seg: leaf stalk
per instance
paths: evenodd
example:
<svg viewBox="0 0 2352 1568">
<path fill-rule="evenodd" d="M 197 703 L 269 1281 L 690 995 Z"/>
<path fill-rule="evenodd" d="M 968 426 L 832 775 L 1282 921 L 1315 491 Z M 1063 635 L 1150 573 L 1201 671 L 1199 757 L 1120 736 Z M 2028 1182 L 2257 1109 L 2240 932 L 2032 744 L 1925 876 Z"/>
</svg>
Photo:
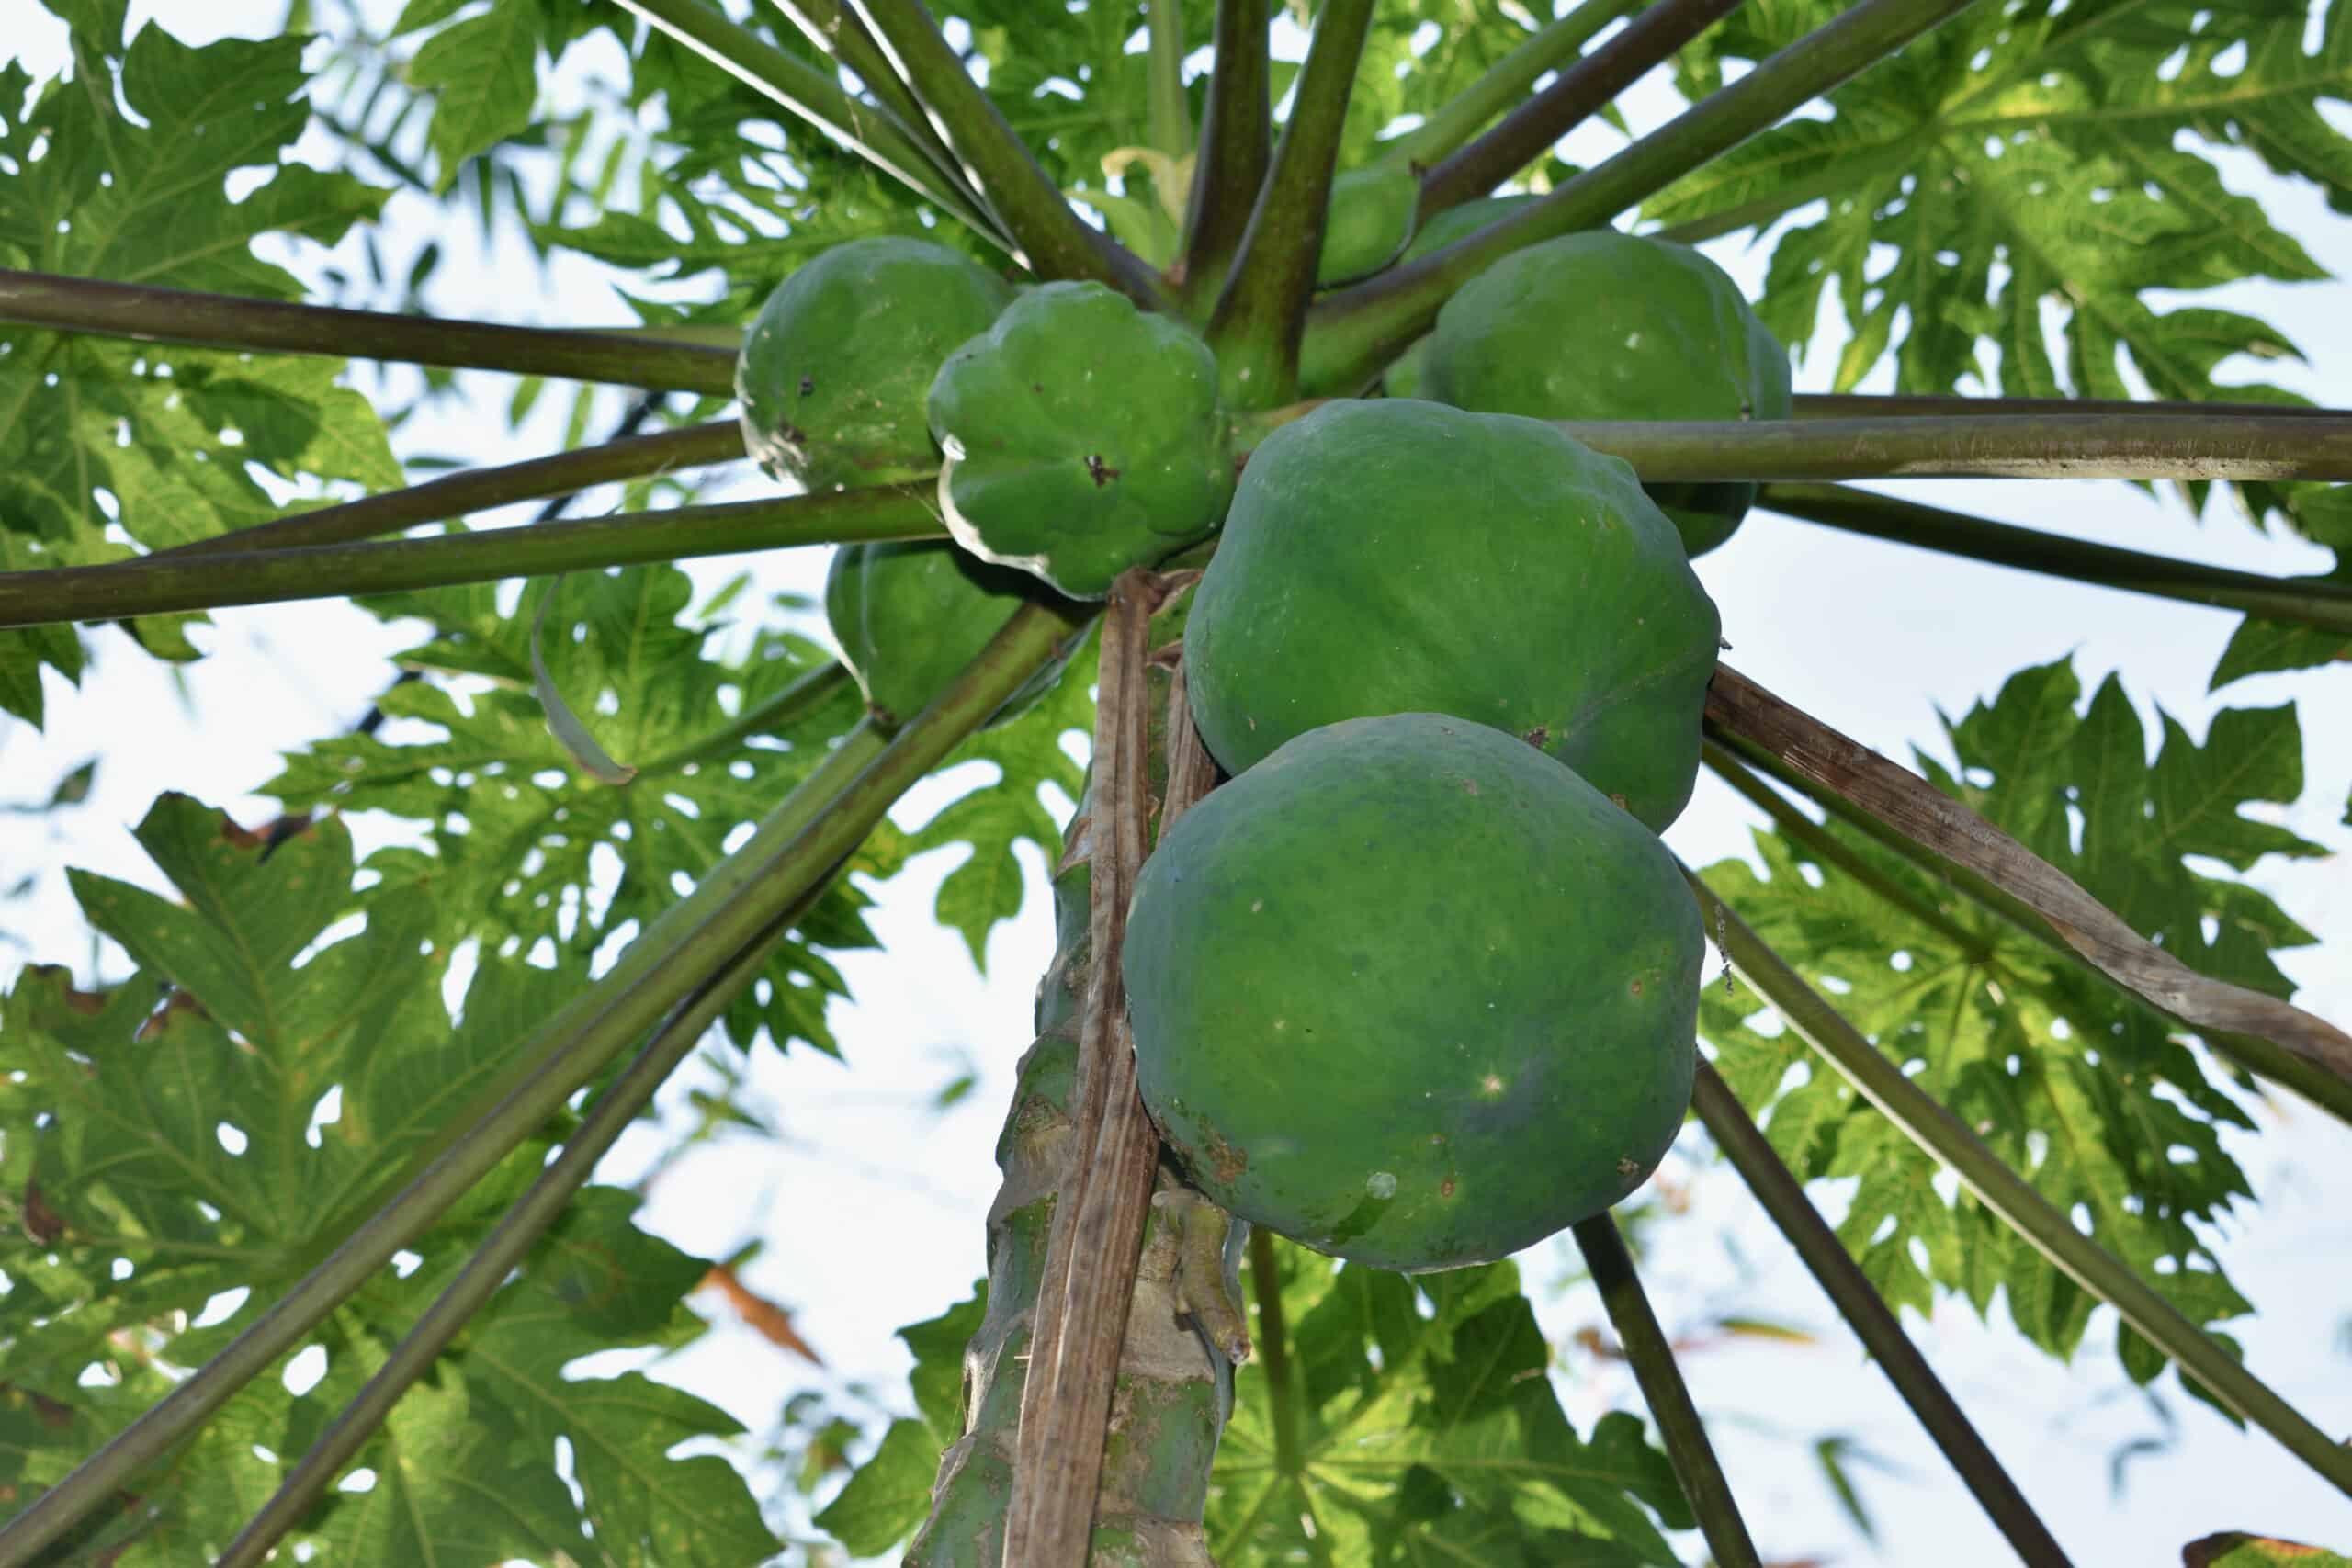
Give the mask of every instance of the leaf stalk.
<svg viewBox="0 0 2352 1568">
<path fill-rule="evenodd" d="M 729 349 L 620 333 L 504 325 L 250 299 L 0 268 L 0 321 L 58 331 L 226 349 L 329 355 L 544 376 L 732 400 L 735 353 Z"/>
</svg>

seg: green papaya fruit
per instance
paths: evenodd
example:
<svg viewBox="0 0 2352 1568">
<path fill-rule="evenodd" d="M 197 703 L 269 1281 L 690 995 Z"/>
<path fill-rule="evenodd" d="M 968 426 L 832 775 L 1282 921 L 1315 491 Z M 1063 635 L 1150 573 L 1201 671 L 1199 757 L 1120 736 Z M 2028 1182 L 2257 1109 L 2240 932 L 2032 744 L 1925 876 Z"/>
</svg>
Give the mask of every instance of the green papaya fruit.
<svg viewBox="0 0 2352 1568">
<path fill-rule="evenodd" d="M 1023 294 L 986 332 L 956 350 L 940 367 L 928 397 L 932 431 L 946 457 L 939 489 L 950 532 L 966 548 L 985 559 L 1030 572 L 1073 598 L 1099 599 L 1130 566 L 1151 565 L 1214 532 L 1234 485 L 1229 421 L 1219 400 L 1215 356 L 1197 335 L 1170 317 L 1144 312 L 1123 295 L 1094 282 L 1052 282 Z"/>
<path fill-rule="evenodd" d="M 920 713 L 978 653 L 1023 604 L 1046 596 L 1042 587 L 1025 574 L 981 562 L 945 541 L 851 543 L 836 549 L 822 595 L 830 631 L 878 722 L 892 727 Z M 989 721 L 1005 723 L 1033 705 L 1054 682 L 1065 660 L 1057 660 L 1021 688 Z"/>
<path fill-rule="evenodd" d="M 1142 866 L 1121 959 L 1142 1099 L 1193 1181 L 1225 1210 L 1317 1249 L 1376 1267 L 1419 1272 L 1498 1259 L 1622 1200 L 1648 1177 L 1674 1138 L 1690 1103 L 1703 936 L 1696 908 L 1672 857 L 1651 833 L 1580 778 L 1500 730 L 1440 715 L 1406 714 L 1338 723 L 1300 736 L 1182 815 Z"/>
<path fill-rule="evenodd" d="M 1183 644 L 1192 713 L 1207 748 L 1228 773 L 1242 774 L 1295 736 L 1341 719 L 1400 712 L 1443 712 L 1508 730 L 1570 767 L 1654 829 L 1662 829 L 1688 803 L 1699 761 L 1702 706 L 1720 643 L 1720 615 L 1691 570 L 1676 533 L 1622 460 L 1594 453 L 1539 420 L 1471 412 L 1430 401 L 1383 400 L 1332 401 L 1272 434 L 1251 457 L 1190 613 Z"/>
<path fill-rule="evenodd" d="M 1442 209 L 1423 221 L 1398 263 L 1409 263 L 1468 238 L 1471 234 L 1542 199 L 1532 193 L 1476 198 Z"/>
<path fill-rule="evenodd" d="M 1480 412 L 1514 413 L 1549 420 L 1785 419 L 1792 404 L 1788 355 L 1722 268 L 1690 247 L 1603 229 L 1544 242 L 1505 257 L 1458 291 L 1440 311 L 1420 383 L 1424 396 Z M 1694 558 L 1727 539 L 1754 501 L 1757 486 L 1749 481 L 1661 484 L 1650 492 L 1681 532 Z"/>
<path fill-rule="evenodd" d="M 1419 178 L 1408 165 L 1374 165 L 1336 175 L 1329 193 L 1325 231 L 1317 260 L 1317 287 L 1329 288 L 1374 275 L 1396 260 L 1412 237 L 1419 194 Z"/>
<path fill-rule="evenodd" d="M 748 450 L 774 477 L 799 481 L 812 491 L 915 479 L 937 471 L 940 460 L 930 435 L 925 400 L 933 377 L 952 350 L 987 329 L 1013 298 L 1012 287 L 972 261 L 933 243 L 900 237 L 873 237 L 834 245 L 791 275 L 769 296 L 743 341 L 735 375 Z"/>
<path fill-rule="evenodd" d="M 1479 198 L 1441 210 L 1420 227 L 1396 265 L 1405 265 L 1468 237 L 1474 232 L 1541 198 L 1532 194 Z M 1384 395 L 1393 398 L 1429 398 L 1426 380 L 1430 337 L 1426 334 L 1416 341 L 1384 371 L 1380 386 Z"/>
</svg>

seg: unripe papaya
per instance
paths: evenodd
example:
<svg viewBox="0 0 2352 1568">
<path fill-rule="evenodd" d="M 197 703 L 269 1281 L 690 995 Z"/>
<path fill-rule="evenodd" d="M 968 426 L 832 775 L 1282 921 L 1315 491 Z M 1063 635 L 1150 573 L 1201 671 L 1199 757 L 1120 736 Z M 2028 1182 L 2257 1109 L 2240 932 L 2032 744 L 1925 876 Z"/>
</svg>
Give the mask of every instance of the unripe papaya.
<svg viewBox="0 0 2352 1568">
<path fill-rule="evenodd" d="M 1674 1138 L 1690 1103 L 1703 937 L 1696 907 L 1670 855 L 1652 834 L 1579 777 L 1500 730 L 1439 715 L 1408 714 L 1340 723 L 1302 735 L 1182 816 L 1141 868 L 1122 955 L 1141 1096 L 1188 1176 L 1223 1209 L 1323 1252 L 1409 1272 L 1501 1258 L 1622 1200 L 1648 1177 Z"/>
<path fill-rule="evenodd" d="M 770 295 L 743 341 L 735 375 L 748 450 L 775 478 L 797 479 L 812 491 L 915 479 L 937 471 L 940 458 L 929 434 L 925 400 L 933 375 L 951 351 L 986 329 L 1013 299 L 1012 288 L 977 264 L 938 244 L 905 237 L 873 237 L 834 246 L 797 270 Z"/>
<path fill-rule="evenodd" d="M 1408 165 L 1374 165 L 1338 174 L 1331 186 L 1316 279 L 1317 288 L 1332 287 L 1375 274 L 1396 259 L 1413 235 L 1419 189 L 1419 179 Z"/>
<path fill-rule="evenodd" d="M 1153 564 L 1214 532 L 1233 486 L 1229 421 L 1218 399 L 1216 359 L 1200 338 L 1174 319 L 1148 312 L 1099 282 L 1053 282 L 1024 293 L 989 331 L 956 349 L 939 368 L 928 398 L 932 430 L 947 459 L 939 484 L 948 526 L 959 544 L 983 558 L 1030 572 L 1072 598 L 1102 598 L 1121 570 Z"/>
<path fill-rule="evenodd" d="M 1788 418 L 1792 404 L 1789 356 L 1719 265 L 1690 247 L 1603 228 L 1544 242 L 1505 257 L 1455 293 L 1440 312 L 1419 384 L 1421 395 L 1468 409 L 1555 420 L 1732 420 Z M 1753 482 L 1688 482 L 1656 485 L 1650 491 L 1696 556 L 1727 540 L 1756 497 Z"/>
<path fill-rule="evenodd" d="M 1048 596 L 1043 587 L 1024 574 L 979 561 L 946 541 L 853 543 L 837 548 L 826 580 L 824 604 L 830 629 L 878 723 L 892 727 L 919 714 L 978 655 L 1023 604 Z M 1064 660 L 1057 660 L 1031 680 L 991 717 L 991 723 L 1006 722 L 1026 710 L 1057 678 Z"/>
<path fill-rule="evenodd" d="M 1207 748 L 1228 773 L 1244 773 L 1293 737 L 1341 719 L 1400 712 L 1442 712 L 1502 728 L 1571 767 L 1654 829 L 1662 829 L 1688 802 L 1699 761 L 1702 702 L 1720 642 L 1720 616 L 1686 559 L 1679 538 L 1622 460 L 1594 453 L 1543 422 L 1404 399 L 1334 401 L 1274 432 L 1252 454 L 1190 614 L 1183 644 L 1192 712 Z"/>
</svg>

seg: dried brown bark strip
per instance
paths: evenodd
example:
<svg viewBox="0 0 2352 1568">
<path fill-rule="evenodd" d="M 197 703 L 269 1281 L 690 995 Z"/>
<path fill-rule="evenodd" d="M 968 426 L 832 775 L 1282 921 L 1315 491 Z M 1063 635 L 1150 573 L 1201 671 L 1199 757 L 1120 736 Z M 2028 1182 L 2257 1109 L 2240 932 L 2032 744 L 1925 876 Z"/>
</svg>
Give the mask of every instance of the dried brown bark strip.
<svg viewBox="0 0 2352 1568">
<path fill-rule="evenodd" d="M 1147 699 L 1147 623 L 1159 601 L 1159 580 L 1139 568 L 1125 573 L 1113 586 L 1102 625 L 1091 802 L 1091 931 L 1094 973 L 1081 1038 L 1072 1169 L 1054 1213 L 1023 1402 L 1004 1561 L 1029 1568 L 1085 1568 L 1118 1355 L 1135 1287 L 1136 1266 L 1159 1153 L 1158 1134 L 1138 1101 L 1119 958 L 1128 901 L 1146 851 L 1149 715 Z"/>
<path fill-rule="evenodd" d="M 2352 1035 L 2278 998 L 2198 974 L 2151 943 L 2068 877 L 1958 801 L 1721 664 L 1706 696 L 1706 717 L 1778 757 L 1794 771 L 1864 809 L 1934 852 L 1987 878 L 2038 913 L 2085 960 L 2156 1006 L 2196 1027 L 2259 1036 L 2352 1082 Z"/>
</svg>

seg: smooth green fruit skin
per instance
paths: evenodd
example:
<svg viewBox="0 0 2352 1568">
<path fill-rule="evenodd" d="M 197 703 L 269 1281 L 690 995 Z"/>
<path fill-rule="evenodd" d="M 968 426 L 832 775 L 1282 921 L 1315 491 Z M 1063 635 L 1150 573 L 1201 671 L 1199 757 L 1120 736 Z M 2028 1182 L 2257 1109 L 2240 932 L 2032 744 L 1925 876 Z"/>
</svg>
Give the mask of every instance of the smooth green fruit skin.
<svg viewBox="0 0 2352 1568">
<path fill-rule="evenodd" d="M 1502 731 L 1440 715 L 1410 714 L 1339 723 L 1298 738 L 1181 817 L 1140 872 L 1122 953 L 1142 1098 L 1191 1179 L 1221 1207 L 1318 1250 L 1381 1268 L 1418 1272 L 1495 1260 L 1604 1210 L 1645 1181 L 1675 1137 L 1690 1103 L 1703 936 L 1696 907 L 1670 855 L 1654 836 L 1576 775 Z"/>
<path fill-rule="evenodd" d="M 983 559 L 1029 571 L 1072 598 L 1099 599 L 1129 566 L 1151 565 L 1214 531 L 1234 486 L 1229 422 L 1218 400 L 1215 357 L 1199 337 L 1173 319 L 1145 311 L 1098 282 L 1054 282 L 1025 293 L 983 334 L 958 348 L 940 367 L 928 397 L 932 432 L 948 458 L 939 486 L 947 524 L 957 542 Z"/>
<path fill-rule="evenodd" d="M 1422 223 L 1398 262 L 1402 265 L 1455 243 L 1541 199 L 1536 194 L 1521 194 L 1472 199 L 1437 212 Z"/>
<path fill-rule="evenodd" d="M 1013 299 L 1012 288 L 977 264 L 937 244 L 908 238 L 875 237 L 835 245 L 797 270 L 769 296 L 745 338 L 737 364 L 736 387 L 748 449 L 775 478 L 799 481 L 812 491 L 904 481 L 933 474 L 940 464 L 928 427 L 925 400 L 933 377 L 951 351 L 988 328 Z"/>
<path fill-rule="evenodd" d="M 920 713 L 978 655 L 1023 604 L 1046 596 L 1039 585 L 1024 574 L 978 561 L 947 541 L 851 543 L 836 549 L 824 589 L 824 606 L 830 629 L 877 722 L 893 727 Z M 1023 687 L 990 720 L 993 725 L 1015 717 L 1052 686 L 1065 660 L 1057 660 Z"/>
<path fill-rule="evenodd" d="M 1720 646 L 1720 615 L 1690 566 L 1678 535 L 1622 460 L 1592 452 L 1543 422 L 1409 400 L 1336 400 L 1274 432 L 1252 455 L 1190 613 L 1183 644 L 1192 712 L 1206 747 L 1229 773 L 1243 774 L 1292 738 L 1341 719 L 1403 712 L 1442 712 L 1505 729 L 1570 767 L 1654 829 L 1663 829 L 1687 805 L 1698 768 L 1703 699 Z"/>
<path fill-rule="evenodd" d="M 1790 417 L 1792 394 L 1788 355 L 1720 266 L 1688 246 L 1597 229 L 1543 243 L 1503 258 L 1457 292 L 1440 311 L 1419 384 L 1422 395 L 1469 409 L 1555 420 L 1776 420 Z M 1693 557 L 1724 542 L 1753 502 L 1758 487 L 1749 481 L 1656 485 L 1650 493 L 1680 530 Z"/>
<path fill-rule="evenodd" d="M 1375 165 L 1340 174 L 1334 179 L 1329 197 L 1325 231 L 1317 259 L 1317 288 L 1329 288 L 1374 275 L 1397 258 L 1412 237 L 1420 186 L 1410 167 Z"/>
</svg>

